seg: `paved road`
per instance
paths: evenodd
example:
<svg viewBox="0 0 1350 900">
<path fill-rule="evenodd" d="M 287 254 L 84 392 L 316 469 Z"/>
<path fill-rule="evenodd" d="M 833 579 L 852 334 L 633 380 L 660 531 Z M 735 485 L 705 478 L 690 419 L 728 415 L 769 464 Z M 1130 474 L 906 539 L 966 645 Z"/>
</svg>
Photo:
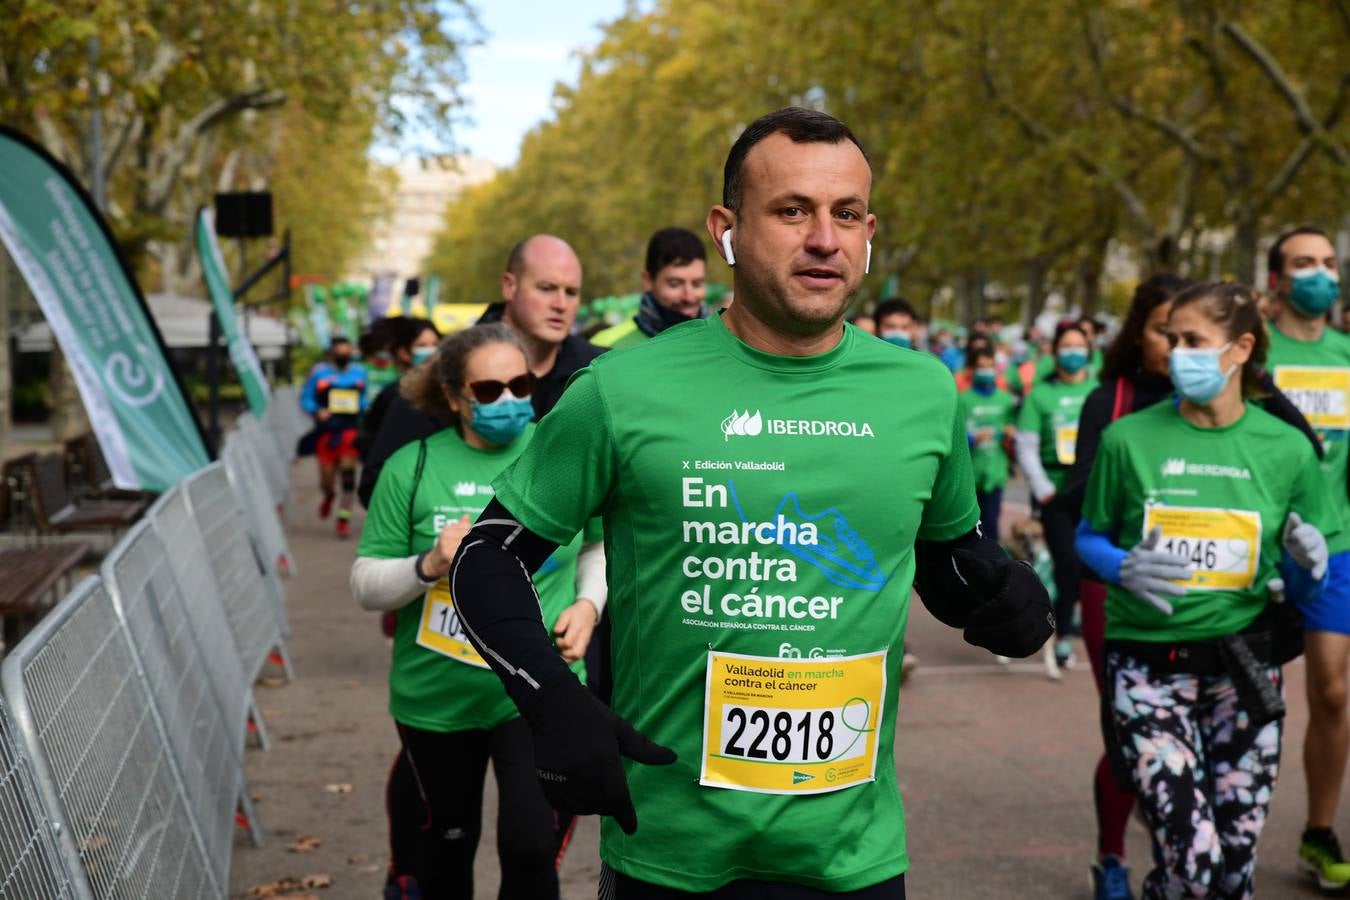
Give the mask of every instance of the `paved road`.
<svg viewBox="0 0 1350 900">
<path fill-rule="evenodd" d="M 1049 682 L 1034 662 L 1001 667 L 915 606 L 909 642 L 924 663 L 901 694 L 896 760 L 907 809 L 911 858 L 910 895 L 917 898 L 1084 898 L 1094 842 L 1090 776 L 1097 757 L 1096 699 L 1088 669 L 1069 672 L 1061 683 Z M 379 897 L 382 869 L 386 854 L 382 787 L 397 744 L 385 707 L 388 646 L 372 616 L 356 608 L 345 585 L 356 542 L 339 543 L 313 513 L 317 505 L 311 464 L 295 468 L 300 488 L 288 530 L 303 572 L 288 585 L 297 683 L 259 689 L 275 744 L 269 753 L 250 751 L 248 772 L 270 840 L 261 850 L 236 841 L 232 883 L 234 896 L 286 875 L 331 874 L 333 885 L 315 895 L 330 900 Z M 1259 897 L 1274 898 L 1316 897 L 1296 879 L 1293 861 L 1303 814 L 1302 741 L 1305 719 L 1302 664 L 1288 667 L 1290 707 L 1282 771 L 1272 817 L 1261 843 Z M 591 900 L 598 871 L 596 822 L 582 823 L 564 866 L 564 899 Z M 488 836 L 478 852 L 478 898 L 495 898 L 497 885 L 492 834 L 494 798 L 489 797 Z M 289 853 L 286 848 L 299 834 L 316 835 L 323 843 L 313 853 Z M 1147 839 L 1136 824 L 1128 837 L 1131 859 L 1147 860 Z M 1350 836 L 1350 797 L 1341 803 L 1340 833 Z M 351 793 L 329 793 L 325 786 L 351 784 Z"/>
</svg>

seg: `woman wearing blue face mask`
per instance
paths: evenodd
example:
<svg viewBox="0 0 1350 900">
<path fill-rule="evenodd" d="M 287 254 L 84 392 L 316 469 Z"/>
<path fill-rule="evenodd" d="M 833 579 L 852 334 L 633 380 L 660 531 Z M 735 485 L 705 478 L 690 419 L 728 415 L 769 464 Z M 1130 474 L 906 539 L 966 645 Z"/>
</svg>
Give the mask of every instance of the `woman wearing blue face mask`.
<svg viewBox="0 0 1350 900">
<path fill-rule="evenodd" d="M 1075 459 L 1079 419 L 1084 402 L 1095 386 L 1089 378 L 1090 340 L 1078 323 L 1063 323 L 1056 331 L 1052 345 L 1055 368 L 1050 375 L 1037 382 L 1024 401 L 1017 423 L 1016 456 L 1038 507 L 1046 541 L 1054 565 L 1055 609 L 1057 628 L 1056 656 L 1061 665 L 1067 665 L 1073 660 L 1071 637 L 1074 633 L 1073 615 L 1078 593 L 1079 561 L 1073 545 L 1077 518 L 1062 490 Z"/>
<path fill-rule="evenodd" d="M 397 381 L 411 368 L 427 360 L 434 354 L 441 335 L 430 320 L 399 316 L 379 320 L 371 328 L 370 336 L 379 336 L 375 346 L 390 359 L 389 367 L 396 373 L 392 383 L 383 384 L 367 405 L 357 445 L 362 455 L 362 478 L 357 494 L 363 506 L 368 506 L 381 463 L 398 447 L 436 431 L 435 423 L 426 429 L 409 428 L 407 422 L 411 411 L 407 403 L 400 399 Z M 377 458 L 374 449 L 385 421 L 396 421 L 397 442 Z"/>
<path fill-rule="evenodd" d="M 1287 611 L 1285 584 L 1322 582 L 1328 567 L 1328 542 L 1343 525 L 1322 481 L 1314 450 L 1303 434 L 1251 402 L 1264 393 L 1259 375 L 1269 343 L 1254 294 L 1242 285 L 1214 283 L 1191 286 L 1174 297 L 1166 325 L 1172 350 L 1168 366 L 1177 397 L 1123 417 L 1105 429 L 1086 489 L 1078 545 L 1084 558 L 1107 583 L 1104 690 L 1110 724 L 1161 858 L 1144 883 L 1142 897 L 1252 897 L 1255 851 L 1273 793 L 1280 752 L 1283 708 L 1281 665 L 1298 653 L 1300 630 Z"/>
<path fill-rule="evenodd" d="M 390 777 L 388 799 L 393 856 L 387 896 L 472 897 L 473 862 L 479 836 L 485 767 L 492 760 L 500 797 L 497 834 L 503 898 L 557 899 L 556 859 L 571 826 L 548 806 L 536 777 L 530 733 L 499 681 L 472 647 L 457 618 L 449 585 L 450 562 L 469 524 L 491 500 L 493 479 L 521 454 L 533 434 L 531 395 L 536 383 L 518 339 L 503 325 L 490 323 L 446 337 L 433 360 L 404 376 L 402 390 L 422 411 L 453 424 L 398 451 L 388 459 L 373 496 L 351 577 L 353 595 L 364 609 L 398 611 L 390 674 L 390 706 L 403 746 Z M 577 670 L 606 597 L 603 548 L 590 529 L 556 551 L 533 577 L 540 606 L 559 653 Z M 421 894 L 409 893 L 414 879 Z"/>
</svg>

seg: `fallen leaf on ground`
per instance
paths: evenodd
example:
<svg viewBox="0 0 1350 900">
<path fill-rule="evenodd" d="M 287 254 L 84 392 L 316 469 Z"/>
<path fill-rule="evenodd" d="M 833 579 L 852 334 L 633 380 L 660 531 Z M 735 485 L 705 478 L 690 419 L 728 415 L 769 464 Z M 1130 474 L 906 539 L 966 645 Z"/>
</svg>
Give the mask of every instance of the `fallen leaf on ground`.
<svg viewBox="0 0 1350 900">
<path fill-rule="evenodd" d="M 334 783 L 325 785 L 325 790 L 330 793 L 337 794 L 347 794 L 353 792 L 353 786 L 349 783 Z"/>
<path fill-rule="evenodd" d="M 288 684 L 288 680 L 283 676 L 269 676 L 258 679 L 257 684 L 263 687 L 272 688 L 277 688 Z"/>
<path fill-rule="evenodd" d="M 352 865 L 364 863 L 368 862 L 369 858 L 367 854 L 354 854 L 349 856 L 347 862 Z"/>
<path fill-rule="evenodd" d="M 302 881 L 304 888 L 326 888 L 331 886 L 333 882 L 332 876 L 326 873 L 318 873 L 305 876 Z"/>
<path fill-rule="evenodd" d="M 304 853 L 311 852 L 321 846 L 322 842 L 321 838 L 314 836 L 301 834 L 296 837 L 295 841 L 287 846 L 288 851 L 294 853 Z"/>
<path fill-rule="evenodd" d="M 362 866 L 358 871 L 368 874 L 372 874 L 381 871 L 384 867 L 377 863 Z"/>
</svg>

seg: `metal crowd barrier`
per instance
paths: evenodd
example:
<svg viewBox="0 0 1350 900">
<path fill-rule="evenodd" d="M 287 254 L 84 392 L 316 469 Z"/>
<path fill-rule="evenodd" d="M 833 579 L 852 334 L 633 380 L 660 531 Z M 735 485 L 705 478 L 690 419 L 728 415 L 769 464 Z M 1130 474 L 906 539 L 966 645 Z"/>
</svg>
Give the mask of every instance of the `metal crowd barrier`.
<svg viewBox="0 0 1350 900">
<path fill-rule="evenodd" d="M 232 484 L 238 494 L 255 548 L 264 561 L 268 574 L 279 582 L 283 571 L 293 574 L 298 570 L 274 504 L 265 483 L 265 466 L 262 461 L 262 455 L 244 431 L 235 431 L 226 438 L 221 456 Z"/>
<path fill-rule="evenodd" d="M 77 896 L 58 847 L 59 833 L 42 800 L 27 749 L 17 735 L 4 702 L 0 699 L 0 900 L 31 900 L 36 897 L 64 900 Z"/>
<path fill-rule="evenodd" d="M 223 608 L 241 658 L 243 671 L 249 683 L 255 681 L 273 650 L 279 652 L 289 677 L 291 672 L 284 642 L 277 593 L 281 587 L 267 577 L 250 541 L 243 511 L 232 488 L 224 464 L 218 461 L 188 477 L 184 485 L 193 518 L 198 524 L 219 589 Z"/>
<path fill-rule="evenodd" d="M 137 524 L 105 560 L 100 574 L 132 639 L 162 726 L 174 752 L 174 758 L 199 835 L 214 867 L 217 884 L 227 884 L 237 806 L 252 810 L 243 787 L 243 746 L 237 743 L 205 666 L 200 665 L 202 649 L 192 625 L 179 583 L 169 561 L 170 552 L 149 520 Z M 255 817 L 250 814 L 246 820 L 257 829 Z M 253 832 L 255 842 L 261 842 L 261 831 Z M 216 635 L 216 640 L 228 640 L 228 633 Z M 196 560 L 198 565 L 207 565 L 204 555 Z"/>
<path fill-rule="evenodd" d="M 245 413 L 238 418 L 236 430 L 232 435 L 241 438 L 247 443 L 257 459 L 259 470 L 266 480 L 267 493 L 274 508 L 284 508 L 289 495 L 289 470 L 290 454 L 284 455 L 275 433 L 268 429 L 250 413 Z"/>
<path fill-rule="evenodd" d="M 238 810 L 256 845 L 262 838 L 245 781 L 244 752 L 251 716 L 264 746 L 268 741 L 251 687 L 274 650 L 289 677 L 283 595 L 276 560 L 291 555 L 277 516 L 278 491 L 289 494 L 289 466 L 295 442 L 304 429 L 295 388 L 278 388 L 264 424 L 248 417 L 228 441 L 224 461 L 211 464 L 164 494 L 114 548 L 102 565 L 101 576 L 84 580 L 4 659 L 0 672 L 0 900 L 103 900 L 107 898 L 225 898 Z"/>
<path fill-rule="evenodd" d="M 85 875 L 76 885 L 79 897 L 100 899 L 129 896 L 175 898 L 224 898 L 229 886 L 218 883 L 198 834 L 183 785 L 173 762 L 173 752 L 154 711 L 154 703 L 128 634 L 101 579 L 94 577 L 81 582 L 4 661 L 0 675 L 17 727 L 33 765 L 46 808 L 61 822 L 60 846 L 70 870 Z"/>
</svg>

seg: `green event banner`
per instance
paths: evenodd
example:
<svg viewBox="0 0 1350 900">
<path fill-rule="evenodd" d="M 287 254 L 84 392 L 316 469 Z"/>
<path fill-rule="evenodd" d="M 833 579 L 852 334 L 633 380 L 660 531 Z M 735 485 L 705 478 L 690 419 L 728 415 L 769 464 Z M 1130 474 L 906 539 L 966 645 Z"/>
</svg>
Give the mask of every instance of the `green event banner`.
<svg viewBox="0 0 1350 900">
<path fill-rule="evenodd" d="M 270 389 L 254 349 L 240 326 L 234 303 L 234 298 L 215 228 L 213 210 L 203 207 L 198 214 L 195 226 L 195 242 L 208 292 L 222 333 L 226 340 L 229 357 L 245 393 L 250 409 L 260 421 L 269 403 Z"/>
<path fill-rule="evenodd" d="M 211 461 L 207 443 L 169 360 L 160 333 L 103 219 L 68 170 L 23 134 L 0 125 L 0 237 L 24 277 L 72 371 L 79 393 L 117 488 L 162 492 Z"/>
</svg>

